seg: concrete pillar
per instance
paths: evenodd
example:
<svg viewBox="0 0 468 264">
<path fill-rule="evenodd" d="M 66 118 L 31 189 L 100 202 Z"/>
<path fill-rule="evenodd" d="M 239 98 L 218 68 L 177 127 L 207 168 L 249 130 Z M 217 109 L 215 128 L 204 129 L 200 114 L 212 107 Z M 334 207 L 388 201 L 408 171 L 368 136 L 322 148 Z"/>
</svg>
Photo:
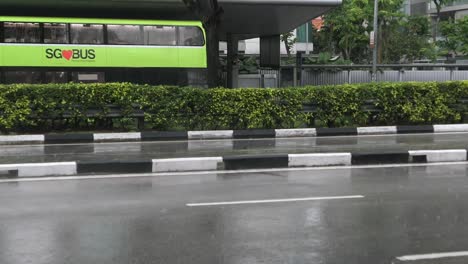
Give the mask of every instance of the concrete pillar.
<svg viewBox="0 0 468 264">
<path fill-rule="evenodd" d="M 239 68 L 238 61 L 238 37 L 228 32 L 227 37 L 227 88 L 238 88 L 238 72 Z"/>
</svg>

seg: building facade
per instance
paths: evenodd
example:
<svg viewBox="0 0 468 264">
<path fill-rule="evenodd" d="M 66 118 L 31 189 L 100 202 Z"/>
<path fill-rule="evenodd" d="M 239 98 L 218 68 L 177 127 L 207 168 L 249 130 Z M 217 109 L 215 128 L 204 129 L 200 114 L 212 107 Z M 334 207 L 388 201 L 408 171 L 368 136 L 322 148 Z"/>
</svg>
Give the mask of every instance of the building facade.
<svg viewBox="0 0 468 264">
<path fill-rule="evenodd" d="M 319 27 L 322 23 L 321 16 L 309 22 L 304 24 L 297 28 L 293 30 L 293 34 L 296 39 L 296 43 L 292 46 L 291 53 L 294 54 L 301 52 L 307 54 L 311 53 L 314 49 L 313 44 L 313 27 Z M 243 54 L 256 55 L 260 54 L 260 38 L 253 38 L 239 41 L 239 53 Z M 220 54 L 227 54 L 227 46 L 226 42 L 220 42 Z M 280 47 L 282 56 L 287 54 L 286 48 L 284 42 L 281 41 Z"/>
</svg>

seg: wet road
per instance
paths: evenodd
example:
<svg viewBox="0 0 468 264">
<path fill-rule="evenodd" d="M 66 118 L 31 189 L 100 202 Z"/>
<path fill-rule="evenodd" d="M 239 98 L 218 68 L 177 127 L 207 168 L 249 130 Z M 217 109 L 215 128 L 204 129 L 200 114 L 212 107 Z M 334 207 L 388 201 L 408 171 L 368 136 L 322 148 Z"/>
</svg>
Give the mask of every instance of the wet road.
<svg viewBox="0 0 468 264">
<path fill-rule="evenodd" d="M 85 264 L 89 263 L 110 264 L 191 263 L 222 264 L 308 264 L 312 263 L 349 264 L 390 264 L 397 256 L 468 250 L 468 164 L 452 165 L 294 170 L 177 175 L 157 177 L 0 183 L 0 264 Z M 362 194 L 363 198 L 259 203 L 258 200 L 289 199 L 311 197 L 346 196 Z M 404 261 L 400 263 L 460 264 L 467 263 L 466 258 L 453 258 L 435 262 Z M 211 203 L 246 201 L 253 202 L 234 205 L 187 206 L 188 203 Z"/>
<path fill-rule="evenodd" d="M 0 146 L 0 163 L 23 163 L 69 161 L 99 161 L 138 160 L 162 158 L 216 156 L 251 154 L 281 154 L 327 152 L 352 152 L 359 151 L 384 153 L 382 152 L 434 149 L 468 149 L 468 133 L 454 133 L 449 134 L 388 135 L 382 136 L 358 136 L 307 138 L 265 139 L 239 140 L 216 140 L 194 141 L 111 143 L 99 143 L 59 145 L 6 145 Z"/>
</svg>

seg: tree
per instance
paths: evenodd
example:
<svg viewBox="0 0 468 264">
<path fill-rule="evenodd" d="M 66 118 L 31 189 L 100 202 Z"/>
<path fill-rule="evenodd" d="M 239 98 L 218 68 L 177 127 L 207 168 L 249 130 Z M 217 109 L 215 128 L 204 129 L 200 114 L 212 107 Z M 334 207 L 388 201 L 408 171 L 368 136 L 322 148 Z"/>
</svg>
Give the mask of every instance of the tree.
<svg viewBox="0 0 468 264">
<path fill-rule="evenodd" d="M 428 18 L 424 16 L 409 16 L 402 20 L 396 25 L 396 29 L 392 31 L 392 38 L 389 39 L 385 48 L 384 49 L 384 53 L 385 63 L 400 62 L 412 62 L 417 59 L 428 58 L 428 57 L 432 58 L 434 53 L 434 46 L 428 41 L 430 38 L 430 28 Z"/>
<path fill-rule="evenodd" d="M 206 31 L 207 45 L 208 83 L 208 87 L 214 87 L 219 86 L 219 46 L 218 27 L 223 10 L 219 6 L 217 0 L 183 0 L 186 6 L 201 20 Z"/>
<path fill-rule="evenodd" d="M 447 56 L 451 55 L 453 59 L 457 54 L 468 55 L 468 18 L 467 16 L 462 19 L 453 21 L 452 19 L 441 24 L 441 33 L 444 39 L 438 42 L 439 45 L 443 50 Z"/>
<path fill-rule="evenodd" d="M 287 51 L 288 56 L 290 56 L 293 45 L 296 43 L 297 39 L 294 35 L 292 31 L 291 32 L 285 33 L 281 35 L 281 41 L 284 43 L 286 51 Z"/>
<path fill-rule="evenodd" d="M 357 62 L 362 59 L 361 55 L 362 47 L 366 47 L 368 42 L 368 34 L 367 29 L 363 26 L 365 22 L 369 20 L 370 15 L 367 6 L 369 4 L 367 0 L 345 0 L 341 6 L 335 9 L 324 16 L 324 25 L 319 34 L 322 35 L 326 35 L 325 39 L 334 47 L 330 47 L 329 52 L 339 51 L 345 59 L 352 59 Z"/>
<path fill-rule="evenodd" d="M 371 61 L 371 50 L 369 46 L 369 37 L 370 33 L 373 29 L 373 10 L 374 6 L 372 0 L 343 0 L 342 6 L 330 12 L 324 16 L 324 26 L 321 31 L 315 33 L 314 42 L 314 46 L 318 47 L 318 52 L 329 52 L 336 55 L 337 53 L 341 54 L 344 59 L 353 61 L 355 63 L 367 63 Z M 434 48 L 427 42 L 430 36 L 429 31 L 429 23 L 428 19 L 421 17 L 407 17 L 400 11 L 404 0 L 379 0 L 378 49 L 378 63 L 389 62 L 410 61 L 428 56 Z"/>
<path fill-rule="evenodd" d="M 434 25 L 433 36 L 433 40 L 435 44 L 436 40 L 436 39 L 441 16 L 441 11 L 442 7 L 455 1 L 456 0 L 432 0 L 432 1 L 436 7 L 436 21 Z"/>
<path fill-rule="evenodd" d="M 327 51 L 334 53 L 334 51 L 340 52 L 344 59 L 351 60 L 356 63 L 370 61 L 369 35 L 372 30 L 373 12 L 373 0 L 344 0 L 342 6 L 330 12 L 324 16 L 324 26 L 319 34 L 329 35 L 318 40 L 327 39 L 332 42 L 333 48 Z M 379 0 L 379 61 L 382 61 L 383 49 L 392 37 L 392 30 L 394 30 L 395 26 L 402 17 L 401 8 L 403 0 Z M 321 48 L 324 48 L 322 43 Z"/>
</svg>

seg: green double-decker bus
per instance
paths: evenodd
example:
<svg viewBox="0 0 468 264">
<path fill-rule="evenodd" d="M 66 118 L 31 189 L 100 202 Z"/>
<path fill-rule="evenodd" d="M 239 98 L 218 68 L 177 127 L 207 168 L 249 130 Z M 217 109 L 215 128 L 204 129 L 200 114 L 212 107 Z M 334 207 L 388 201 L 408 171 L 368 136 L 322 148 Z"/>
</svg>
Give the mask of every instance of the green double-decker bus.
<svg viewBox="0 0 468 264">
<path fill-rule="evenodd" d="M 158 84 L 186 84 L 189 75 L 197 75 L 206 68 L 206 56 L 205 33 L 200 22 L 194 21 L 127 20 L 115 19 L 30 17 L 16 17 L 2 16 L 0 20 L 0 66 L 1 70 L 0 81 L 4 83 L 30 83 L 73 82 L 128 82 Z"/>
</svg>

